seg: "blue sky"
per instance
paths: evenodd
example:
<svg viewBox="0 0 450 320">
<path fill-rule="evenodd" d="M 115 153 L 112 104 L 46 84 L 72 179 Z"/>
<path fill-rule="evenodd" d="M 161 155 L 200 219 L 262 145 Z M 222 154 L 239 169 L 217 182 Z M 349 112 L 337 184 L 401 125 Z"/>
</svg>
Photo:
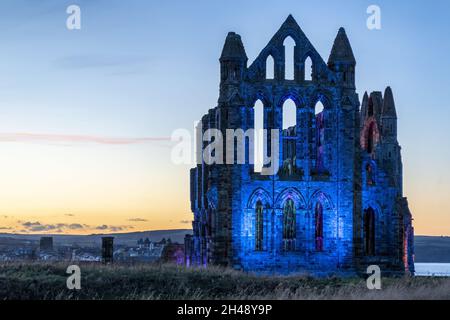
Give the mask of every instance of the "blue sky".
<svg viewBox="0 0 450 320">
<path fill-rule="evenodd" d="M 357 90 L 361 97 L 364 91 L 383 90 L 389 85 L 393 88 L 399 119 L 399 140 L 403 148 L 405 193 L 409 197 L 419 233 L 450 234 L 450 174 L 447 166 L 450 161 L 449 134 L 450 102 L 449 21 L 450 3 L 446 1 L 229 1 L 121 1 L 3 0 L 0 4 L 0 38 L 2 42 L 0 53 L 0 133 L 21 133 L 135 138 L 146 137 L 167 137 L 176 128 L 192 128 L 193 123 L 217 103 L 219 72 L 218 59 L 228 30 L 241 34 L 250 64 L 290 13 L 291 13 L 326 62 L 339 26 L 345 27 L 357 61 Z M 114 213 L 115 224 L 124 224 L 129 216 L 140 215 L 149 222 L 134 228 L 186 227 L 190 216 L 188 198 L 188 167 L 171 165 L 168 144 L 160 141 L 140 144 L 102 145 L 26 141 L 0 142 L 2 150 L 8 155 L 0 164 L 11 169 L 0 187 L 11 190 L 7 193 L 9 208 L 0 208 L 0 214 L 28 219 L 56 221 L 69 211 L 78 213 L 78 219 L 89 222 L 94 211 L 100 218 L 107 215 L 109 203 L 106 191 L 111 183 L 119 185 L 113 194 L 120 195 L 112 204 L 123 209 Z M 81 7 L 81 30 L 69 31 L 66 27 L 66 7 L 75 3 Z M 367 8 L 371 3 L 381 7 L 382 29 L 369 31 L 366 26 Z M 44 205 L 43 200 L 27 207 L 14 203 L 27 200 L 26 195 L 37 193 L 48 202 L 58 193 L 60 205 Z M 95 196 L 105 202 L 90 208 L 75 204 Z M 51 181 L 43 183 L 47 175 L 57 176 Z M 66 182 L 70 187 L 54 191 Z M 76 191 L 78 196 L 72 199 L 67 195 Z"/>
</svg>

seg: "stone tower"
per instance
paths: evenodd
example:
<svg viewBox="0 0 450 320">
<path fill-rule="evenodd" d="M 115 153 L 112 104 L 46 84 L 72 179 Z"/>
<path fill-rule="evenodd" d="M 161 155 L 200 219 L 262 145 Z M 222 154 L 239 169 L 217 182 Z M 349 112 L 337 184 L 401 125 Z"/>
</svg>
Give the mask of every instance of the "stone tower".
<svg viewBox="0 0 450 320">
<path fill-rule="evenodd" d="M 214 162 L 202 160 L 191 172 L 191 208 L 194 214 L 193 235 L 186 237 L 186 260 L 189 265 L 221 264 L 242 270 L 273 273 L 306 272 L 314 274 L 352 274 L 364 272 L 368 265 L 376 264 L 386 273 L 413 272 L 413 230 L 407 202 L 402 193 L 402 168 L 399 145 L 397 141 L 397 117 L 392 91 L 388 87 L 383 95 L 378 92 L 364 95 L 361 110 L 355 84 L 356 61 L 344 28 L 338 30 L 327 64 L 320 56 L 292 16 L 290 15 L 251 65 L 247 66 L 248 59 L 240 36 L 232 31 L 227 35 L 220 59 L 220 92 L 217 106 L 204 115 L 197 130 L 204 137 L 198 145 L 204 151 L 217 137 L 210 139 L 211 128 L 222 132 L 224 143 L 214 151 Z M 250 130 L 255 127 L 255 105 L 258 101 L 263 107 L 262 115 L 264 129 L 279 131 L 278 140 L 270 130 L 266 142 L 267 156 L 278 162 L 278 170 L 269 174 L 258 171 L 252 160 L 253 148 Z M 283 118 L 284 106 L 289 99 L 295 106 L 295 125 L 284 128 Z M 288 37 L 293 40 L 293 75 L 290 79 L 287 74 L 285 41 Z M 230 129 L 250 132 L 243 140 L 226 134 Z M 241 158 L 231 146 L 242 146 L 245 156 Z M 268 71 L 273 71 L 273 77 L 268 76 Z"/>
</svg>

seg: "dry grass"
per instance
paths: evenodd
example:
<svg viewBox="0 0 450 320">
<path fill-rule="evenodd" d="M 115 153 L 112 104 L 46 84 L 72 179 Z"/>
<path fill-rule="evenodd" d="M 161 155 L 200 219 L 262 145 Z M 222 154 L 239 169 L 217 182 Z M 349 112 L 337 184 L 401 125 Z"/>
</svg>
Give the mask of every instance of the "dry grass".
<svg viewBox="0 0 450 320">
<path fill-rule="evenodd" d="M 382 278 L 382 290 L 368 290 L 364 278 L 326 278 L 319 279 L 303 276 L 257 276 L 219 267 L 199 268 L 189 268 L 158 264 L 148 265 L 129 266 L 119 265 L 107 266 L 87 264 L 80 265 L 82 274 L 81 282 L 82 290 L 74 291 L 66 289 L 66 264 L 22 264 L 0 264 L 0 299 L 152 299 L 320 299 L 450 299 L 450 278 Z"/>
</svg>

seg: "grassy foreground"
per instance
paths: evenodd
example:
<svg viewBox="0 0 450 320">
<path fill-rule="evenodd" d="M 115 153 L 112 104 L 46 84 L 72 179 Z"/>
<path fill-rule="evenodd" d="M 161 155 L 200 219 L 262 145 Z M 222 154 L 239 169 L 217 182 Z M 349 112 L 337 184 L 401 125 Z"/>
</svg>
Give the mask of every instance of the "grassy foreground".
<svg viewBox="0 0 450 320">
<path fill-rule="evenodd" d="M 450 278 L 382 278 L 382 290 L 368 290 L 364 279 L 357 278 L 345 279 L 334 278 L 316 279 L 303 276 L 281 276 L 273 277 L 252 275 L 228 269 L 216 267 L 189 269 L 172 265 L 150 265 L 128 266 L 117 265 L 109 266 L 81 264 L 81 290 L 67 290 L 65 281 L 69 275 L 66 272 L 67 264 L 31 264 L 5 263 L 0 265 L 0 300 L 21 299 L 450 299 Z"/>
</svg>

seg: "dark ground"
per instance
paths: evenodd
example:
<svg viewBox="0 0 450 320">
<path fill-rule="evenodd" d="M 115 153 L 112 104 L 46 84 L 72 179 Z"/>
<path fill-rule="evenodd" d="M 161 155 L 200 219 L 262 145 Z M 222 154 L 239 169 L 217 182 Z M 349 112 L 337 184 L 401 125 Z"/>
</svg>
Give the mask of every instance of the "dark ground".
<svg viewBox="0 0 450 320">
<path fill-rule="evenodd" d="M 0 265 L 0 300 L 23 299 L 183 299 L 335 299 L 450 299 L 450 278 L 382 278 L 382 290 L 368 290 L 364 278 L 327 278 L 317 279 L 305 276 L 274 276 L 270 277 L 256 276 L 218 267 L 188 269 L 172 265 L 106 266 L 99 264 L 81 265 L 81 290 L 75 291 L 66 289 L 66 264 L 31 264 L 5 263 Z"/>
</svg>

